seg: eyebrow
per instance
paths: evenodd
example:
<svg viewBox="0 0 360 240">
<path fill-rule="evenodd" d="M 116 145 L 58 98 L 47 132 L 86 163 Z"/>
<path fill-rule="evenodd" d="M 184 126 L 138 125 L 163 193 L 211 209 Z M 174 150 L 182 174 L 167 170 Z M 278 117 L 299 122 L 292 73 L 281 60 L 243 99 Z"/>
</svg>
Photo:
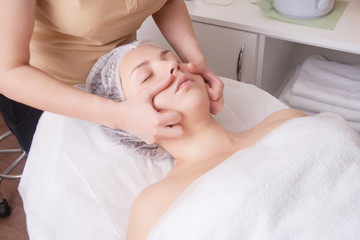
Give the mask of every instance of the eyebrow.
<svg viewBox="0 0 360 240">
<path fill-rule="evenodd" d="M 137 69 L 149 64 L 149 62 L 150 61 L 146 60 L 142 62 L 135 67 L 132 71 L 130 75 L 132 75 L 135 70 L 137 70 Z M 164 50 L 162 51 L 161 51 L 159 55 L 160 57 L 161 58 L 162 58 L 167 54 L 172 51 L 168 50 Z"/>
</svg>

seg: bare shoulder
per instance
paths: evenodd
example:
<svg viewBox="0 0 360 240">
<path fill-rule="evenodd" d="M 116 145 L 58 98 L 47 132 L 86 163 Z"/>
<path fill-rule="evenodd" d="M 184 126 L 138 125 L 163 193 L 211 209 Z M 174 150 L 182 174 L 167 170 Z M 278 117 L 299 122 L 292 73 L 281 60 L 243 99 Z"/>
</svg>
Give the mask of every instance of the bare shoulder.
<svg viewBox="0 0 360 240">
<path fill-rule="evenodd" d="M 140 211 L 142 214 L 147 213 L 151 213 L 155 210 L 154 206 L 158 205 L 158 204 L 161 199 L 161 194 L 159 193 L 163 193 L 163 183 L 162 181 L 151 185 L 143 190 L 137 197 L 135 201 L 133 206 L 133 210 L 138 211 Z"/>
<path fill-rule="evenodd" d="M 185 178 L 183 174 L 168 174 L 163 180 L 148 187 L 141 192 L 136 199 L 133 205 L 129 224 L 127 240 L 134 240 L 145 239 L 152 229 L 166 212 L 171 205 L 194 179 L 198 177 L 196 174 L 192 177 L 187 174 Z"/>
<path fill-rule="evenodd" d="M 293 109 L 284 109 L 271 114 L 258 124 L 255 129 L 257 129 L 260 133 L 260 135 L 264 135 L 272 130 L 286 121 L 293 119 L 307 116 L 306 114 L 300 111 Z"/>
<path fill-rule="evenodd" d="M 265 120 L 274 121 L 284 121 L 289 120 L 295 118 L 304 117 L 308 116 L 306 114 L 302 112 L 295 109 L 285 109 L 276 112 L 268 116 Z"/>
<path fill-rule="evenodd" d="M 132 207 L 129 226 L 127 236 L 127 240 L 136 240 L 145 239 L 153 227 L 160 218 L 162 214 L 167 210 L 163 208 L 164 204 L 163 192 L 164 184 L 161 182 L 151 185 L 142 191 L 137 197 Z"/>
</svg>

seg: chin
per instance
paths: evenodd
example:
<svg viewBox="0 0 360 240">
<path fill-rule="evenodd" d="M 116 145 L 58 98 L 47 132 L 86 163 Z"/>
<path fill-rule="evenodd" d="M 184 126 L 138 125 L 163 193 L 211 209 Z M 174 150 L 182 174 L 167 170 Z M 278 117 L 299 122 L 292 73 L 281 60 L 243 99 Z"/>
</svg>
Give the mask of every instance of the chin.
<svg viewBox="0 0 360 240">
<path fill-rule="evenodd" d="M 184 114 L 184 115 L 189 114 L 197 114 L 204 113 L 209 114 L 210 104 L 208 96 L 204 97 L 203 93 L 202 95 L 196 95 L 191 98 L 190 97 L 185 99 L 181 104 L 181 111 L 180 109 L 178 110 Z"/>
</svg>

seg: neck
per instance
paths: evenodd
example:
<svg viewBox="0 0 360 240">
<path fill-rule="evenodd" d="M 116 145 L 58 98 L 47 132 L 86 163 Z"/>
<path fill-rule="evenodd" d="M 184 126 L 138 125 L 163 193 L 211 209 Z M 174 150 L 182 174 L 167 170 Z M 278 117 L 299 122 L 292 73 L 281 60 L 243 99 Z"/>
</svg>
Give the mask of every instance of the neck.
<svg viewBox="0 0 360 240">
<path fill-rule="evenodd" d="M 167 139 L 160 142 L 160 145 L 176 159 L 176 164 L 188 165 L 198 162 L 211 160 L 233 151 L 237 143 L 235 135 L 229 132 L 220 124 L 210 116 L 208 118 L 195 124 L 186 124 L 186 119 L 182 125 L 185 134 L 180 139 Z"/>
</svg>

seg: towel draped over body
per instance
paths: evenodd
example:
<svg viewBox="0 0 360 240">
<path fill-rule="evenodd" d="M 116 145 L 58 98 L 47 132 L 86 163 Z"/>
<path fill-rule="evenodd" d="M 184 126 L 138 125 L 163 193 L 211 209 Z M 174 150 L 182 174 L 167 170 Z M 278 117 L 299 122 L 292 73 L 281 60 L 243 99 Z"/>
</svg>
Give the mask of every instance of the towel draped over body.
<svg viewBox="0 0 360 240">
<path fill-rule="evenodd" d="M 357 133 L 351 129 L 340 116 L 330 113 L 325 113 L 314 116 L 294 119 L 286 122 L 258 141 L 255 145 L 237 152 L 222 163 L 198 179 L 184 191 L 180 197 L 173 203 L 152 230 L 148 239 L 152 240 L 173 239 L 187 239 L 191 240 L 210 239 L 232 240 L 237 239 L 274 239 L 278 240 L 287 239 L 359 239 L 360 232 L 360 139 Z"/>
</svg>

